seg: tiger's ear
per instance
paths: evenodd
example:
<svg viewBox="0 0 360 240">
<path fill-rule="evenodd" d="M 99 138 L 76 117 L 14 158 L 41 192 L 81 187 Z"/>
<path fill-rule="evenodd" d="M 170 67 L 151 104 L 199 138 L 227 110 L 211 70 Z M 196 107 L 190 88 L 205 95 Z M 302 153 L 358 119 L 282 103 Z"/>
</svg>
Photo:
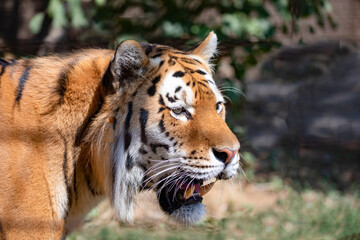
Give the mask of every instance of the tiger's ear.
<svg viewBox="0 0 360 240">
<path fill-rule="evenodd" d="M 217 37 L 215 33 L 214 32 L 210 32 L 204 41 L 203 41 L 196 47 L 191 50 L 194 54 L 198 55 L 208 62 L 217 52 Z"/>
<path fill-rule="evenodd" d="M 120 44 L 117 48 L 115 53 L 111 61 L 107 73 L 111 75 L 112 84 L 115 84 L 115 87 L 118 88 L 126 85 L 137 80 L 141 80 L 141 77 L 149 60 L 144 51 L 142 46 L 137 41 L 131 40 L 126 40 Z"/>
</svg>

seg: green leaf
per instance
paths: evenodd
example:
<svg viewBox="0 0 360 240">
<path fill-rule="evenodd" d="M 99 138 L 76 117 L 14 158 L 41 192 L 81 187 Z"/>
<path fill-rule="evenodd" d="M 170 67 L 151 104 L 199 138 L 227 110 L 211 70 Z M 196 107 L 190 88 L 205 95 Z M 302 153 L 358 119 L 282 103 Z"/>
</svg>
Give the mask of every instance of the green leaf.
<svg viewBox="0 0 360 240">
<path fill-rule="evenodd" d="M 104 6 L 106 4 L 106 0 L 95 0 L 95 4 L 98 6 Z"/>
<path fill-rule="evenodd" d="M 45 14 L 42 11 L 41 13 L 37 13 L 30 21 L 29 26 L 30 29 L 33 34 L 38 34 L 41 30 L 43 23 Z"/>
<path fill-rule="evenodd" d="M 327 13 L 331 13 L 333 9 L 331 3 L 327 1 L 324 2 L 324 8 L 323 6 L 324 9 Z"/>
<path fill-rule="evenodd" d="M 180 37 L 184 34 L 184 30 L 182 25 L 180 24 L 182 23 L 176 22 L 164 21 L 163 25 L 162 26 L 163 32 L 164 30 L 164 35 L 170 37 Z"/>
<path fill-rule="evenodd" d="M 83 11 L 80 0 L 67 0 L 67 1 L 69 4 L 70 13 L 71 17 L 71 22 L 72 26 L 76 28 L 83 27 L 88 25 L 88 22 Z"/>
<path fill-rule="evenodd" d="M 53 18 L 53 25 L 58 28 L 66 26 L 68 23 L 66 16 L 66 12 L 63 4 L 62 1 L 58 0 L 50 0 L 48 8 L 49 15 Z"/>
</svg>

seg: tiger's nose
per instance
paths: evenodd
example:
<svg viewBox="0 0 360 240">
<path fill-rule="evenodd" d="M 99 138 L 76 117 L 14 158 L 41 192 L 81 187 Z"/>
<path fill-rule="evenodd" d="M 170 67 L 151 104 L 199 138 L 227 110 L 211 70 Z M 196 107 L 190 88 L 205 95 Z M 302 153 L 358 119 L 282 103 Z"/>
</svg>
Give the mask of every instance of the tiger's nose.
<svg viewBox="0 0 360 240">
<path fill-rule="evenodd" d="M 216 158 L 222 162 L 226 165 L 231 161 L 238 152 L 239 149 L 235 150 L 231 150 L 227 148 L 222 149 L 218 149 L 212 148 L 212 150 Z"/>
</svg>

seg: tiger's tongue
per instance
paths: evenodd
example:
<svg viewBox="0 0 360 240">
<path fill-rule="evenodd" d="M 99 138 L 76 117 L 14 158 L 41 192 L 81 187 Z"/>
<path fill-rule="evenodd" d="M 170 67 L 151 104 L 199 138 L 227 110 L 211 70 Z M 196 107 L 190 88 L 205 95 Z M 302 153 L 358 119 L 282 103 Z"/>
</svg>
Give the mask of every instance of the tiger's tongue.
<svg viewBox="0 0 360 240">
<path fill-rule="evenodd" d="M 186 184 L 185 184 L 180 188 L 185 189 L 184 194 L 184 196 L 183 194 L 185 200 L 189 199 L 192 195 L 196 194 L 202 196 L 209 192 L 215 183 L 216 182 L 212 182 L 212 183 L 202 186 L 199 185 L 201 184 L 191 184 L 190 186 Z"/>
</svg>

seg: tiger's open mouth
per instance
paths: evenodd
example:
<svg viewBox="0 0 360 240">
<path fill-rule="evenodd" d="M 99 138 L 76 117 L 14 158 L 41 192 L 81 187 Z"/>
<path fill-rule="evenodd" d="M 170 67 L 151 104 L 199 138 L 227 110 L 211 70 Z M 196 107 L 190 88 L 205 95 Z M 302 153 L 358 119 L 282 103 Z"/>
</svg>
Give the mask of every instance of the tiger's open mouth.
<svg viewBox="0 0 360 240">
<path fill-rule="evenodd" d="M 217 180 L 216 178 L 214 178 L 205 181 L 201 180 L 197 180 L 185 181 L 178 182 L 173 185 L 168 187 L 159 186 L 160 192 L 158 196 L 159 204 L 163 210 L 171 215 L 175 211 L 185 206 L 201 203 L 204 195 L 208 193 L 212 188 Z"/>
</svg>

